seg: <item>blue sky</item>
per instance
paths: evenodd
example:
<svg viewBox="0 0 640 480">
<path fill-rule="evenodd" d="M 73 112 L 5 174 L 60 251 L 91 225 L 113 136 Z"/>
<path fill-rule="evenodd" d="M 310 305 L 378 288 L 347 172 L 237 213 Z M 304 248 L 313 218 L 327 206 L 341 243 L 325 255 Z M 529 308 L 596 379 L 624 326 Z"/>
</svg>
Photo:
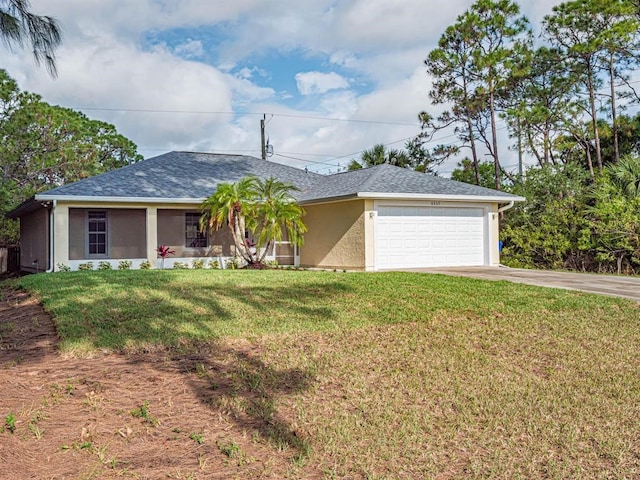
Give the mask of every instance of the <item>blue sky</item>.
<svg viewBox="0 0 640 480">
<path fill-rule="evenodd" d="M 33 11 L 57 18 L 63 26 L 64 43 L 58 54 L 59 78 L 51 79 L 44 70 L 36 68 L 27 51 L 3 52 L 3 66 L 23 89 L 39 93 L 49 102 L 84 111 L 88 116 L 110 122 L 136 143 L 145 158 L 173 150 L 191 150 L 260 156 L 259 119 L 266 114 L 268 135 L 275 151 L 270 160 L 324 173 L 331 173 L 343 168 L 363 150 L 381 142 L 397 149 L 419 131 L 417 116 L 421 110 L 431 110 L 427 95 L 430 83 L 422 62 L 445 28 L 473 2 L 468 0 L 429 3 L 422 0 L 320 0 L 225 1 L 215 0 L 31 0 Z M 558 0 L 520 1 L 522 12 L 536 25 Z M 446 176 L 455 166 L 455 159 L 443 165 L 439 172 Z M 509 139 L 503 138 L 504 155 L 509 156 Z"/>
</svg>

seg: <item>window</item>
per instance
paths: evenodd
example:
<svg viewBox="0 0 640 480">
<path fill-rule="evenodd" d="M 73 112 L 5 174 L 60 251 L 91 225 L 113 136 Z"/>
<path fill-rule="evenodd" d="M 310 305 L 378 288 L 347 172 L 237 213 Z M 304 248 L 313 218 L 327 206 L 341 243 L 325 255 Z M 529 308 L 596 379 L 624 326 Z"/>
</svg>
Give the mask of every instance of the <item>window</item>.
<svg viewBox="0 0 640 480">
<path fill-rule="evenodd" d="M 206 233 L 200 231 L 200 214 L 196 213 L 185 213 L 185 246 L 194 248 L 207 247 L 207 237 Z"/>
<path fill-rule="evenodd" d="M 107 256 L 107 211 L 89 211 L 87 215 L 87 220 L 88 224 L 87 228 L 88 236 L 88 252 L 89 256 Z"/>
</svg>

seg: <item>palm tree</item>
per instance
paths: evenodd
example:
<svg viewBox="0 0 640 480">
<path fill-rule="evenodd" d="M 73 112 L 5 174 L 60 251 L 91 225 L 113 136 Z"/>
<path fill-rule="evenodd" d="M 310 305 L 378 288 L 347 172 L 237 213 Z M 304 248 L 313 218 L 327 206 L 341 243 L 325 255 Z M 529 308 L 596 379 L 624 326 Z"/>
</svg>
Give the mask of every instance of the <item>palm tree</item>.
<svg viewBox="0 0 640 480">
<path fill-rule="evenodd" d="M 640 198 L 640 157 L 625 156 L 620 159 L 618 163 L 610 164 L 607 168 L 611 176 L 613 183 L 617 185 L 623 193 L 626 196 L 630 198 Z"/>
<path fill-rule="evenodd" d="M 57 21 L 51 17 L 35 15 L 29 11 L 30 5 L 29 0 L 0 0 L 0 37 L 10 49 L 15 45 L 22 46 L 26 44 L 30 45 L 37 65 L 44 63 L 50 74 L 55 77 L 57 74 L 54 50 L 61 44 L 61 30 Z"/>
<path fill-rule="evenodd" d="M 225 226 L 229 226 L 236 250 L 236 256 L 239 256 L 250 264 L 253 259 L 249 246 L 245 240 L 246 218 L 251 217 L 252 203 L 256 196 L 258 179 L 254 177 L 246 177 L 235 183 L 220 183 L 213 195 L 208 198 L 202 203 L 201 208 L 203 214 L 200 220 L 201 229 L 215 231 Z"/>
<path fill-rule="evenodd" d="M 292 244 L 300 246 L 303 240 L 302 234 L 307 230 L 302 220 L 304 211 L 295 201 L 290 193 L 298 189 L 291 184 L 282 182 L 273 178 L 263 180 L 250 176 L 242 179 L 235 183 L 219 183 L 215 193 L 204 201 L 201 207 L 203 213 L 200 224 L 202 229 L 217 230 L 228 224 L 231 231 L 237 255 L 249 265 L 261 264 L 275 242 L 282 240 L 285 230 Z M 245 237 L 245 232 L 251 232 L 256 240 L 255 245 L 251 245 Z"/>
<path fill-rule="evenodd" d="M 413 166 L 412 160 L 405 152 L 394 149 L 387 150 L 383 144 L 376 144 L 375 146 L 368 150 L 362 152 L 360 160 L 352 160 L 348 168 L 349 171 L 356 170 L 386 163 L 405 168 Z"/>
<path fill-rule="evenodd" d="M 298 190 L 294 185 L 277 180 L 272 177 L 262 181 L 258 181 L 257 188 L 258 201 L 255 205 L 254 215 L 250 227 L 255 234 L 257 240 L 256 245 L 257 263 L 262 263 L 266 255 L 271 249 L 274 243 L 282 241 L 284 233 L 286 230 L 289 241 L 296 246 L 301 246 L 303 241 L 303 233 L 307 231 L 302 219 L 304 211 L 296 202 L 291 193 Z"/>
</svg>

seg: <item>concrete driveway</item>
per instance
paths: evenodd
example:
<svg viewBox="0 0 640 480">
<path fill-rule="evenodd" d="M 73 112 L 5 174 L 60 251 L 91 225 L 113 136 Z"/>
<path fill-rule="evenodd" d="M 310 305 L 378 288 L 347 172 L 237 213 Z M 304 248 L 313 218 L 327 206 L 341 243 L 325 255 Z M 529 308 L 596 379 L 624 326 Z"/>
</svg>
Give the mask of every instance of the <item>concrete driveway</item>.
<svg viewBox="0 0 640 480">
<path fill-rule="evenodd" d="M 626 298 L 640 303 L 640 277 L 629 277 L 606 275 L 536 270 L 522 269 L 503 267 L 451 267 L 444 268 L 407 269 L 411 271 L 470 277 L 491 280 L 502 280 L 533 285 L 583 291 L 593 293 Z"/>
</svg>

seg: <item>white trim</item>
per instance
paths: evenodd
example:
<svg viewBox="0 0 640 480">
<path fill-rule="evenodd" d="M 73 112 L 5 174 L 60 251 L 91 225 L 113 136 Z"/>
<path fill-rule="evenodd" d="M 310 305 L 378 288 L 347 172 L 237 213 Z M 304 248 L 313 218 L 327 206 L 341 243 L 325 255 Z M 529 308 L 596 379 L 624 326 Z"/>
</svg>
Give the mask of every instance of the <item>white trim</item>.
<svg viewBox="0 0 640 480">
<path fill-rule="evenodd" d="M 515 196 L 506 197 L 498 196 L 485 196 L 463 195 L 438 194 L 404 193 L 387 193 L 365 192 L 359 192 L 357 195 L 358 198 L 373 199 L 416 200 L 439 200 L 457 202 L 480 202 L 499 203 L 521 201 L 525 201 L 525 197 Z"/>
<path fill-rule="evenodd" d="M 88 258 L 77 260 L 69 260 L 67 264 L 73 272 L 78 270 L 79 265 L 90 262 L 93 264 L 93 270 L 98 270 L 99 262 L 106 262 L 110 264 L 113 270 L 118 270 L 119 262 L 127 260 L 132 262 L 131 270 L 135 270 L 140 269 L 140 264 L 149 261 L 152 269 L 159 270 L 162 264 L 161 258 L 154 259 L 138 258 L 115 259 L 103 258 Z M 194 260 L 203 260 L 205 263 L 203 269 L 210 269 L 209 265 L 209 261 L 218 260 L 221 269 L 231 268 L 228 266 L 234 257 L 216 256 L 217 257 L 170 257 L 165 259 L 165 270 L 172 270 L 174 262 L 181 262 L 189 265 L 189 269 L 192 269 L 192 264 Z"/>
</svg>

